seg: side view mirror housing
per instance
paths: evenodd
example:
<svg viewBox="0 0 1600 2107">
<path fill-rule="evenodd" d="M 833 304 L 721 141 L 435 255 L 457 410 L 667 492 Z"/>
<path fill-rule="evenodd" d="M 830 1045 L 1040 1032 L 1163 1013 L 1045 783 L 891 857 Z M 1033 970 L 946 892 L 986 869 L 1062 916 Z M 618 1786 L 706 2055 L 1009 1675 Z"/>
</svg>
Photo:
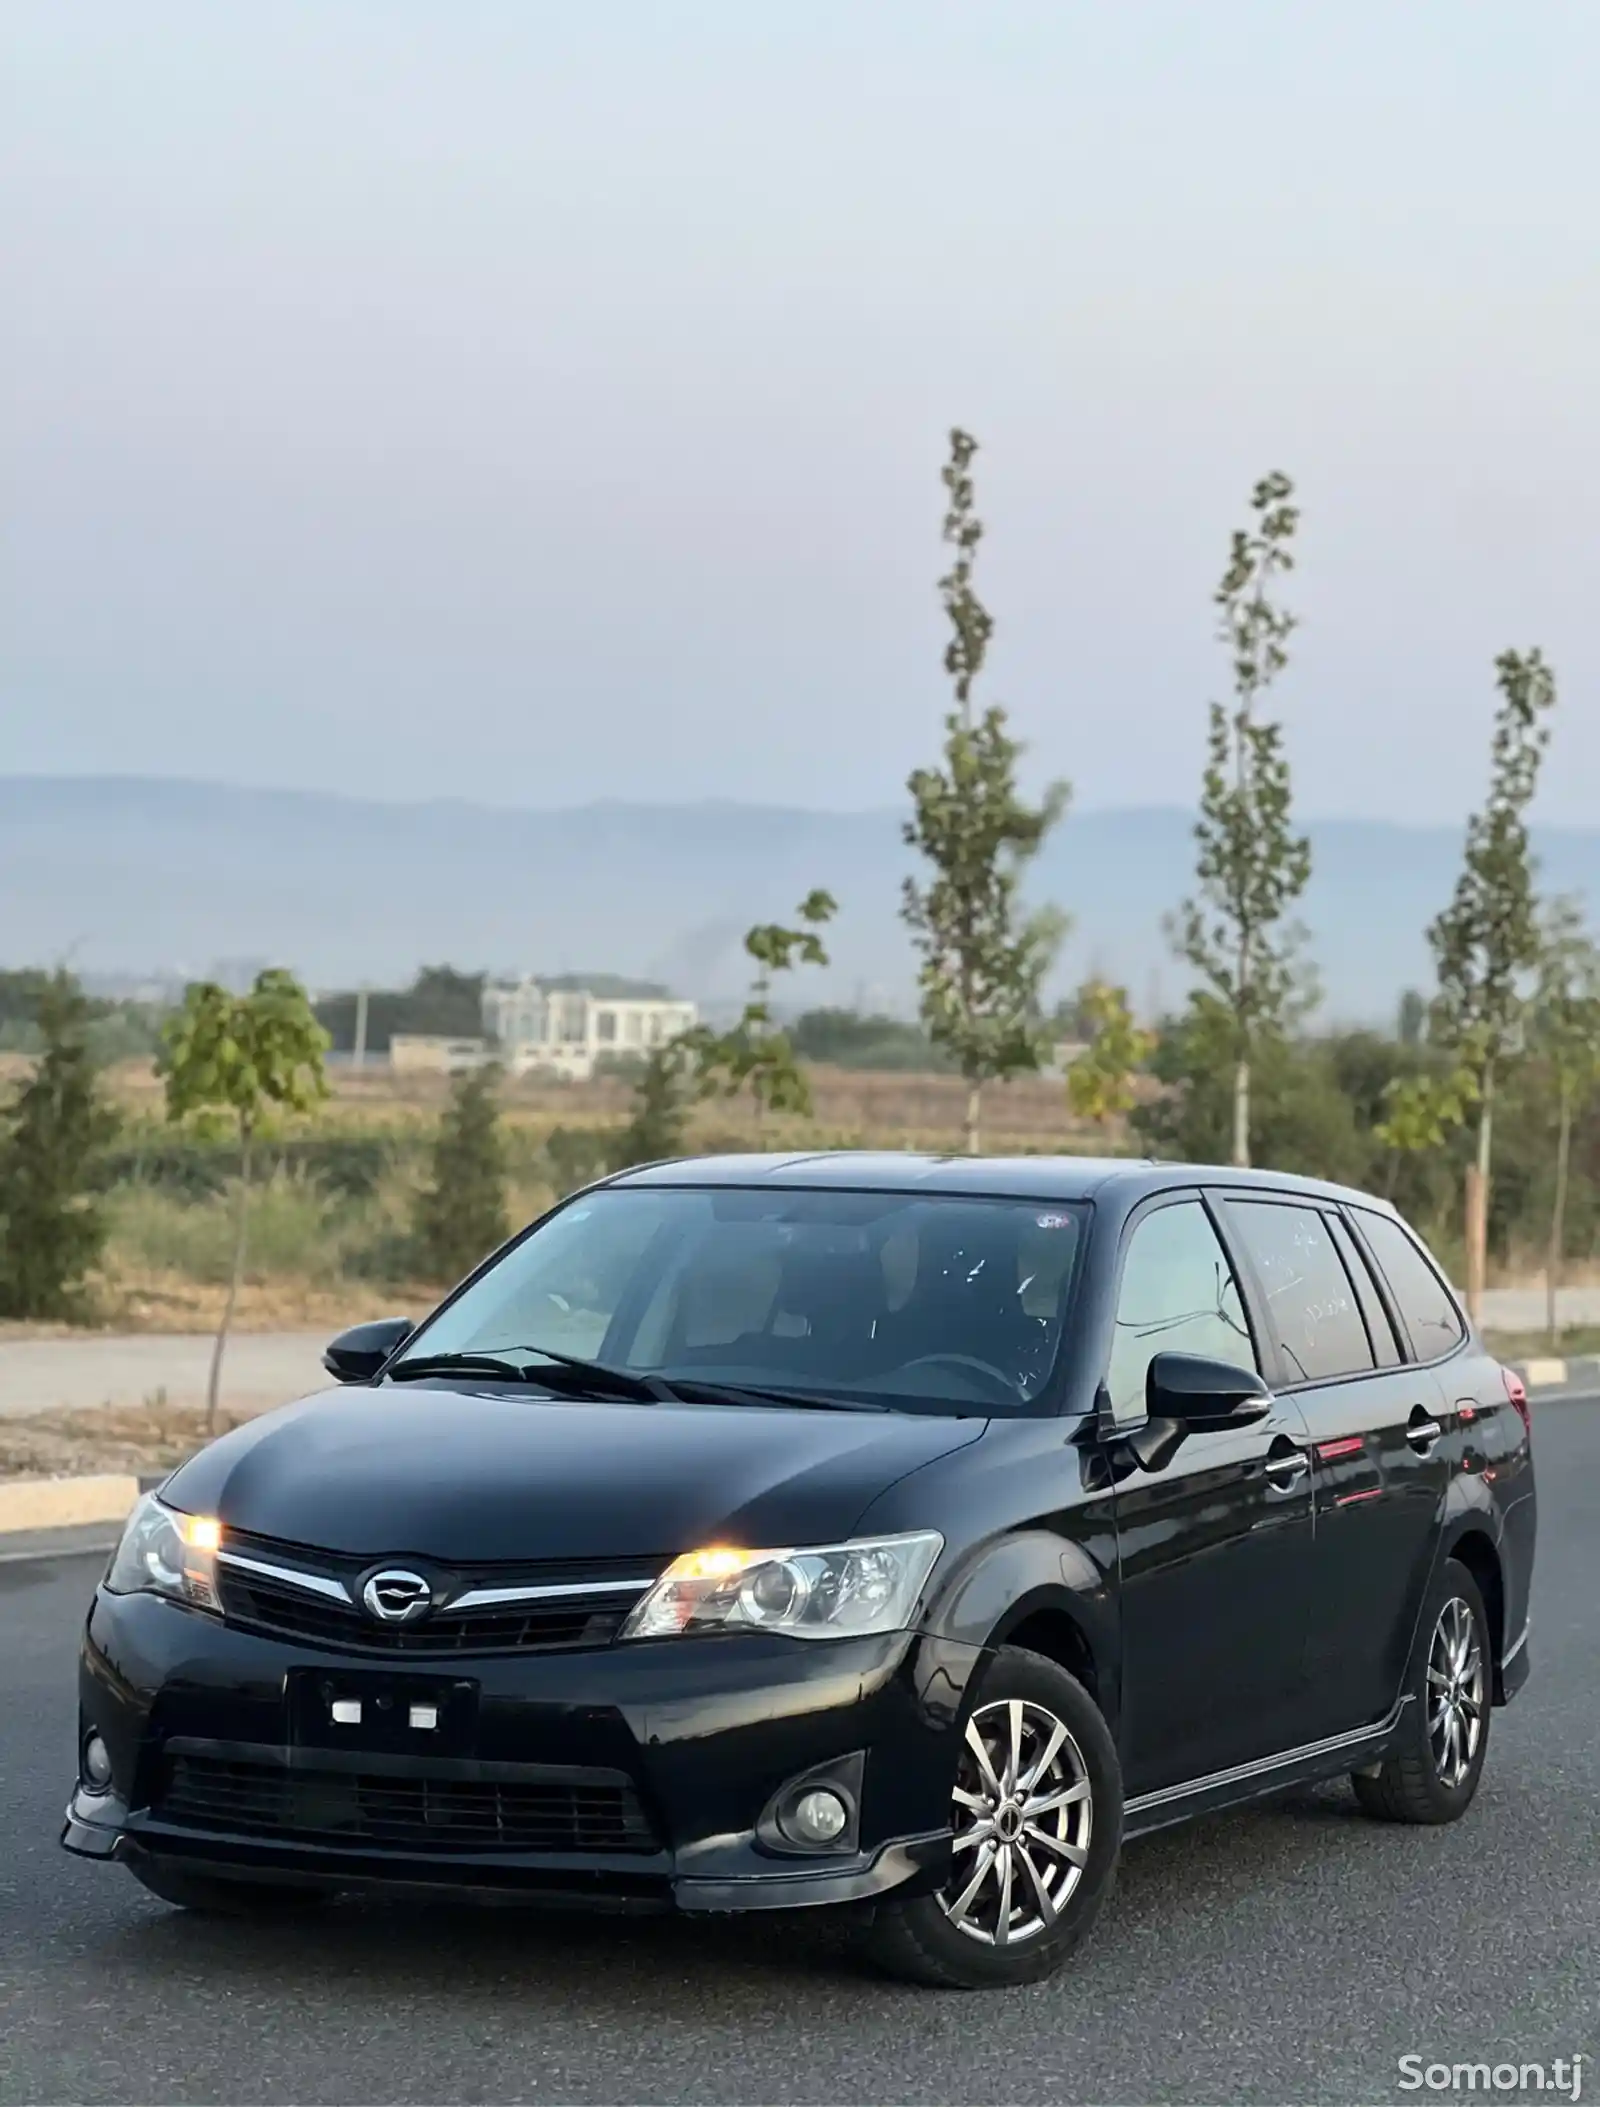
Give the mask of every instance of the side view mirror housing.
<svg viewBox="0 0 1600 2107">
<path fill-rule="evenodd" d="M 1176 1421 L 1185 1433 L 1220 1432 L 1252 1425 L 1266 1418 L 1271 1408 L 1271 1391 L 1258 1374 L 1221 1360 L 1177 1352 L 1155 1354 L 1148 1367 L 1146 1390 L 1149 1419 Z"/>
<path fill-rule="evenodd" d="M 347 1384 L 370 1381 L 416 1329 L 410 1319 L 391 1317 L 354 1326 L 337 1336 L 323 1352 L 323 1366 L 336 1381 Z"/>
</svg>

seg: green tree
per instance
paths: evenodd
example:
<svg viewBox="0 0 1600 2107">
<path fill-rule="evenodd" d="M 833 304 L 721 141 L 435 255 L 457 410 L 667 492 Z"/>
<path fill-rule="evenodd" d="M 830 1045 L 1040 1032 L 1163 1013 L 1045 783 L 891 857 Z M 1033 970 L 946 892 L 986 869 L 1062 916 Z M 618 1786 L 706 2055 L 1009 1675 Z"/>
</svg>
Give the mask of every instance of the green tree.
<svg viewBox="0 0 1600 2107">
<path fill-rule="evenodd" d="M 798 1058 L 863 1071 L 926 1073 L 949 1068 L 944 1056 L 934 1048 L 921 1026 L 895 1016 L 822 1006 L 802 1013 L 794 1022 L 789 1033 Z"/>
<path fill-rule="evenodd" d="M 455 1077 L 433 1148 L 430 1181 L 417 1198 L 415 1234 L 419 1258 L 429 1280 L 453 1282 L 468 1273 L 505 1240 L 509 1229 L 506 1204 L 506 1157 L 499 1106 L 500 1071 L 492 1063 Z"/>
<path fill-rule="evenodd" d="M 1310 842 L 1291 828 L 1291 784 L 1281 725 L 1261 715 L 1268 692 L 1288 663 L 1287 645 L 1297 620 L 1274 599 L 1275 581 L 1294 567 L 1292 544 L 1299 518 L 1289 477 L 1274 473 L 1257 484 L 1251 496 L 1253 523 L 1234 534 L 1229 563 L 1214 599 L 1221 612 L 1220 637 L 1230 651 L 1234 691 L 1232 708 L 1212 702 L 1197 840 L 1197 893 L 1184 902 L 1169 926 L 1175 945 L 1229 1019 L 1225 1049 L 1234 1084 L 1229 1159 L 1241 1167 L 1251 1162 L 1251 1071 L 1263 1036 L 1285 1031 L 1301 984 L 1301 931 L 1285 918 L 1309 881 Z"/>
<path fill-rule="evenodd" d="M 1466 1209 L 1468 1298 L 1476 1317 L 1483 1287 L 1497 1082 L 1517 1056 L 1524 1028 L 1529 978 L 1539 966 L 1541 947 L 1534 869 L 1525 816 L 1535 793 L 1556 695 L 1554 677 L 1536 649 L 1526 655 L 1508 650 L 1495 662 L 1500 699 L 1492 737 L 1490 790 L 1484 807 L 1469 820 L 1462 870 L 1451 902 L 1427 931 L 1439 976 L 1430 1037 L 1450 1052 L 1459 1077 L 1458 1095 L 1476 1111 L 1476 1150 Z"/>
<path fill-rule="evenodd" d="M 1548 1334 L 1553 1346 L 1559 1337 L 1557 1294 L 1563 1267 L 1573 1124 L 1600 1081 L 1600 949 L 1586 927 L 1581 907 L 1572 899 L 1556 899 L 1547 910 L 1541 932 L 1541 951 L 1532 1022 L 1533 1048 L 1548 1066 L 1556 1090 L 1556 1157 L 1546 1273 Z"/>
<path fill-rule="evenodd" d="M 1067 1073 L 1067 1097 L 1072 1110 L 1103 1125 L 1130 1112 L 1136 1102 L 1134 1076 L 1145 1067 L 1156 1044 L 1156 1034 L 1140 1027 L 1133 1017 L 1125 988 L 1093 979 L 1079 989 L 1076 1012 L 1088 1029 L 1089 1042 L 1086 1051 L 1072 1064 Z"/>
<path fill-rule="evenodd" d="M 32 1073 L 0 1116 L 0 1314 L 19 1319 L 65 1320 L 82 1314 L 86 1279 L 103 1253 L 107 1229 L 102 1202 L 91 1186 L 96 1159 L 116 1133 L 117 1119 L 104 1102 L 90 1049 L 93 1009 L 73 976 L 62 970 L 40 978 L 34 992 L 33 1022 L 43 1044 Z"/>
<path fill-rule="evenodd" d="M 972 585 L 973 569 L 983 529 L 976 515 L 971 467 L 977 442 L 957 428 L 942 477 L 948 497 L 942 537 L 955 555 L 938 588 L 952 632 L 943 661 L 954 686 L 954 705 L 946 714 L 943 766 L 914 770 L 908 781 L 914 816 L 903 825 L 904 840 L 933 866 L 931 880 L 906 879 L 901 910 L 918 952 L 922 1020 L 931 1039 L 949 1054 L 968 1084 L 964 1145 L 973 1154 L 980 1146 L 983 1088 L 988 1082 L 1038 1070 L 1047 1050 L 1039 992 L 1068 925 L 1057 910 L 1024 913 L 1020 900 L 1022 874 L 1068 803 L 1068 785 L 1054 782 L 1037 806 L 1022 801 L 1016 767 L 1023 748 L 1010 734 L 1005 708 L 992 703 L 975 718 L 972 691 L 984 665 L 994 624 Z"/>
<path fill-rule="evenodd" d="M 216 983 L 195 983 L 187 989 L 183 1005 L 166 1024 L 157 1068 L 164 1079 L 168 1120 L 233 1133 L 240 1149 L 229 1285 L 211 1359 L 207 1390 L 206 1426 L 214 1432 L 224 1351 L 244 1271 L 253 1152 L 264 1131 L 281 1115 L 309 1113 L 328 1095 L 323 1060 L 328 1041 L 299 982 L 286 970 L 273 968 L 260 972 L 248 994 L 236 995 Z"/>
<path fill-rule="evenodd" d="M 1397 1013 L 1397 1035 L 1401 1044 L 1413 1048 L 1422 1045 L 1426 1034 L 1428 1004 L 1426 996 L 1419 989 L 1408 987 L 1402 992 Z"/>
<path fill-rule="evenodd" d="M 1255 1160 L 1264 1167 L 1359 1185 L 1368 1179 L 1370 1149 L 1325 1042 L 1273 1034 L 1259 1041 L 1253 1079 L 1253 1133 Z M 1149 1070 L 1161 1088 L 1132 1111 L 1129 1123 L 1144 1145 L 1163 1160 L 1213 1164 L 1226 1156 L 1235 1106 L 1230 1058 L 1234 1020 L 1229 1010 L 1201 995 L 1179 1017 L 1162 1025 Z"/>
<path fill-rule="evenodd" d="M 690 1094 L 686 1051 L 677 1040 L 653 1048 L 644 1062 L 634 1088 L 632 1118 L 617 1140 L 611 1166 L 617 1170 L 676 1157 L 683 1153 L 687 1127 Z"/>
<path fill-rule="evenodd" d="M 755 965 L 751 991 L 737 1022 L 721 1034 L 703 1026 L 695 1027 L 672 1042 L 697 1095 L 731 1097 L 748 1090 L 757 1105 L 758 1133 L 767 1115 L 781 1111 L 809 1117 L 812 1107 L 809 1085 L 790 1036 L 776 1025 L 772 1009 L 773 977 L 807 964 L 825 967 L 830 961 L 820 931 L 838 910 L 833 896 L 819 887 L 807 895 L 796 910 L 797 927 L 774 923 L 755 925 L 746 934 L 743 946 Z"/>
</svg>

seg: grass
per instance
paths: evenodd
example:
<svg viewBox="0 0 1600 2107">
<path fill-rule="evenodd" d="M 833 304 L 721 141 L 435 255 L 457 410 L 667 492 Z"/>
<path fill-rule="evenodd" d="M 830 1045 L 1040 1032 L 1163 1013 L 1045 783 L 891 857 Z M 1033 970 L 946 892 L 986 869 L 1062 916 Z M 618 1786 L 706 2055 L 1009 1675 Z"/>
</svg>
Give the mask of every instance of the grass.
<svg viewBox="0 0 1600 2107">
<path fill-rule="evenodd" d="M 1485 1335 L 1490 1350 L 1497 1358 L 1507 1361 L 1523 1361 L 1546 1357 L 1570 1357 L 1600 1355 L 1600 1325 L 1573 1325 L 1562 1330 L 1553 1346 L 1545 1329 L 1527 1332 L 1488 1331 Z"/>
<path fill-rule="evenodd" d="M 203 1408 L 173 1406 L 160 1391 L 137 1405 L 54 1410 L 0 1420 L 0 1479 L 107 1473 L 143 1474 L 173 1468 L 206 1444 Z M 226 1432 L 248 1415 L 219 1414 L 217 1433 Z"/>
<path fill-rule="evenodd" d="M 336 1327 L 374 1310 L 424 1307 L 444 1284 L 416 1282 L 410 1231 L 416 1196 L 450 1086 L 444 1078 L 373 1071 L 335 1074 L 332 1099 L 314 1121 L 296 1123 L 284 1139 L 313 1147 L 310 1163 L 279 1161 L 252 1191 L 245 1278 L 236 1317 L 239 1329 Z M 219 1318 L 233 1250 L 228 1162 L 175 1135 L 162 1120 L 159 1089 L 149 1063 L 126 1063 L 110 1072 L 108 1085 L 124 1116 L 124 1178 L 109 1194 L 110 1236 L 102 1275 L 93 1285 L 96 1319 L 107 1328 L 186 1331 L 210 1328 Z M 820 1067 L 810 1069 L 815 1114 L 758 1121 L 747 1101 L 715 1099 L 695 1108 L 686 1142 L 692 1152 L 762 1148 L 950 1149 L 959 1145 L 966 1086 L 954 1075 L 869 1073 Z M 564 1191 L 596 1174 L 630 1111 L 630 1086 L 614 1077 L 562 1085 L 525 1079 L 503 1087 L 503 1114 L 511 1175 L 507 1206 L 514 1226 L 535 1219 Z M 1102 1133 L 1070 1117 L 1060 1082 L 1026 1077 L 986 1092 L 986 1146 L 997 1153 L 1100 1152 L 1126 1145 L 1120 1133 Z M 341 1144 L 356 1144 L 362 1191 L 349 1190 L 351 1164 L 335 1162 Z"/>
</svg>

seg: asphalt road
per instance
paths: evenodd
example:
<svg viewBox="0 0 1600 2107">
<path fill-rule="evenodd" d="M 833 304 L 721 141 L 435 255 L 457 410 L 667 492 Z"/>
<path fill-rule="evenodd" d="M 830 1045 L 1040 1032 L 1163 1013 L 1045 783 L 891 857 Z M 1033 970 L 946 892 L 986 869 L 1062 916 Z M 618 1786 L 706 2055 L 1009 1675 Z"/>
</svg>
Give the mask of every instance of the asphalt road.
<svg viewBox="0 0 1600 2107">
<path fill-rule="evenodd" d="M 118 1869 L 69 1860 L 55 1842 L 72 1759 L 74 1635 L 93 1572 L 87 1560 L 0 1569 L 0 2102 L 1069 2102 L 1402 2101 L 1450 2096 L 1400 2091 L 1397 2058 L 1528 2063 L 1587 2054 L 1586 2095 L 1600 2082 L 1600 1398 L 1536 1406 L 1542 1511 L 1532 1681 L 1511 1710 L 1495 1714 L 1486 1783 L 1470 1816 L 1444 1831 L 1392 1829 L 1361 1819 L 1343 1785 L 1152 1838 L 1131 1848 L 1098 1935 L 1068 1976 L 1030 1990 L 984 1997 L 915 1992 L 861 1976 L 824 1922 L 621 1922 L 348 1904 L 309 1929 L 206 1922 L 165 1910 Z"/>
</svg>

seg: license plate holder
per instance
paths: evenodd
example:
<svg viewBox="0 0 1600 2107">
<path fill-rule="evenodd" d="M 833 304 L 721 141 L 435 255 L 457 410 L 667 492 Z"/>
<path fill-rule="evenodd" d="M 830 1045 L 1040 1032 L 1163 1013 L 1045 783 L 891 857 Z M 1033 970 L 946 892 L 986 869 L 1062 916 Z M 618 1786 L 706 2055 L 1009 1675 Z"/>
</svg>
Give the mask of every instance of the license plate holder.
<svg viewBox="0 0 1600 2107">
<path fill-rule="evenodd" d="M 479 1696 L 478 1683 L 469 1679 L 372 1672 L 302 1669 L 291 1672 L 288 1692 L 290 1741 L 297 1747 L 470 1760 L 477 1755 Z"/>
</svg>

